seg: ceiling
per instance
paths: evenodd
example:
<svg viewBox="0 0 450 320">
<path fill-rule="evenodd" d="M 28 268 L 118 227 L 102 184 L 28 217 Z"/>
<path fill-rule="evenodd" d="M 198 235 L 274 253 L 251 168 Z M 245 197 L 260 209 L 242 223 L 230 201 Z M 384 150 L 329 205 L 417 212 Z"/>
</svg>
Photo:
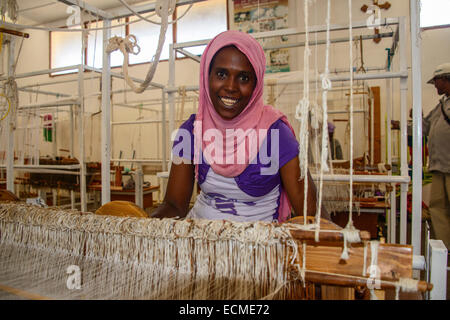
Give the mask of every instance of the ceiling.
<svg viewBox="0 0 450 320">
<path fill-rule="evenodd" d="M 17 22 L 18 24 L 37 25 L 43 25 L 48 24 L 66 19 L 70 16 L 71 12 L 67 12 L 68 5 L 62 3 L 57 0 L 16 0 L 19 8 L 18 15 L 19 17 Z M 105 10 L 124 6 L 117 0 L 84 0 L 85 3 L 100 9 Z M 154 0 L 150 1 L 138 0 L 126 0 L 126 3 L 131 5 L 139 3 L 140 4 L 156 2 Z"/>
</svg>

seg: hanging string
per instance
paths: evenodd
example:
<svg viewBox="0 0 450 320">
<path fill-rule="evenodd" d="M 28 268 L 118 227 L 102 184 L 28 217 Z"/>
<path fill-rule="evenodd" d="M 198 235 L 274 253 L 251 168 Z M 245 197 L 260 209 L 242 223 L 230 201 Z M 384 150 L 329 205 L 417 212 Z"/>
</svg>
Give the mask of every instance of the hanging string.
<svg viewBox="0 0 450 320">
<path fill-rule="evenodd" d="M 306 224 L 307 210 L 308 179 L 308 169 L 309 123 L 309 104 L 310 106 L 309 97 L 309 61 L 311 53 L 309 46 L 309 28 L 308 17 L 309 15 L 308 8 L 310 0 L 304 0 L 304 10 L 305 32 L 306 37 L 305 42 L 304 56 L 303 89 L 303 99 L 299 101 L 298 105 L 297 105 L 295 118 L 300 121 L 300 134 L 299 132 L 300 140 L 299 152 L 300 172 L 300 180 L 303 179 L 304 187 L 304 197 L 303 208 L 304 224 Z"/>
<path fill-rule="evenodd" d="M 13 22 L 17 22 L 19 8 L 16 0 L 3 0 L 1 1 L 0 2 L 0 13 L 3 19 L 4 21 L 6 16 L 7 15 Z"/>
<path fill-rule="evenodd" d="M 399 293 L 400 291 L 405 292 L 416 292 L 418 291 L 418 287 L 419 281 L 414 279 L 404 278 L 400 278 L 398 282 L 396 283 L 395 288 L 396 286 L 395 293 L 396 291 L 395 299 L 399 301 Z"/>
<path fill-rule="evenodd" d="M 168 26 L 168 17 L 175 9 L 176 2 L 172 1 L 163 1 L 159 0 L 156 5 L 155 10 L 157 14 L 161 19 L 161 26 L 157 49 L 155 54 L 152 59 L 150 68 L 144 81 L 138 88 L 128 74 L 129 53 L 137 54 L 141 51 L 137 43 L 136 38 L 133 34 L 128 35 L 124 38 L 115 36 L 111 38 L 106 51 L 110 53 L 118 49 L 121 51 L 124 56 L 123 67 L 123 72 L 125 80 L 135 93 L 142 93 L 150 84 L 156 71 L 156 68 L 159 62 L 163 46 L 165 41 L 165 37 Z M 138 48 L 138 52 L 134 52 L 134 48 Z"/>
<path fill-rule="evenodd" d="M 349 58 L 350 64 L 349 68 L 350 74 L 350 122 L 350 167 L 349 171 L 350 175 L 349 188 L 349 219 L 346 228 L 353 229 L 352 211 L 353 201 L 353 110 L 354 106 L 353 105 L 353 75 L 354 77 L 353 70 L 353 48 L 352 43 L 353 45 L 352 26 L 352 0 L 348 0 L 349 16 Z"/>
<path fill-rule="evenodd" d="M 328 119 L 327 110 L 327 102 L 328 92 L 331 88 L 331 82 L 329 78 L 329 67 L 330 37 L 331 5 L 331 1 L 329 0 L 327 2 L 326 34 L 325 68 L 324 72 L 321 76 L 322 82 L 322 109 L 323 113 L 322 122 L 322 141 L 321 160 L 320 167 L 319 190 L 318 203 L 315 218 L 316 229 L 315 232 L 315 239 L 317 242 L 319 238 L 320 224 L 320 219 L 322 207 L 323 187 L 323 173 L 329 170 L 327 165 L 328 153 L 328 130 L 327 117 Z"/>
<path fill-rule="evenodd" d="M 84 30 L 81 28 L 77 28 L 55 27 L 43 27 L 30 25 L 18 24 L 14 24 L 14 28 L 37 30 L 53 32 L 81 32 Z M 148 22 L 160 25 L 161 23 L 146 19 L 153 16 L 157 13 L 155 12 L 145 17 L 136 13 L 129 7 L 128 9 L 136 15 L 138 16 L 138 19 L 114 26 L 114 28 L 125 26 L 136 23 L 140 21 L 144 20 Z M 191 1 L 190 5 L 182 15 L 175 20 L 168 22 L 169 24 L 173 24 L 186 15 L 193 5 L 193 1 Z M 99 30 L 100 31 L 113 28 L 111 27 L 103 27 L 99 28 L 91 29 L 91 31 L 95 31 Z M 167 1 L 162 1 L 165 2 Z"/>
<path fill-rule="evenodd" d="M 378 298 L 376 295 L 374 290 L 380 288 L 376 288 L 377 286 L 377 281 L 379 282 L 380 281 L 380 277 L 378 263 L 378 261 L 379 241 L 372 241 L 370 242 L 371 254 L 371 260 L 369 268 L 370 268 L 370 279 L 371 277 L 374 282 L 374 286 L 369 287 L 370 292 L 371 300 L 378 300 Z"/>
<path fill-rule="evenodd" d="M 344 246 L 341 258 L 343 261 L 349 259 L 347 242 L 349 241 L 348 236 L 350 234 L 355 234 L 355 228 L 353 225 L 352 215 L 353 189 L 353 48 L 352 25 L 352 15 L 351 11 L 352 7 L 352 0 L 348 0 L 349 16 L 349 50 L 350 72 L 350 106 L 349 110 L 350 124 L 350 167 L 349 171 L 350 175 L 349 188 L 349 217 L 348 222 L 345 228 L 342 232 L 344 233 Z"/>
<path fill-rule="evenodd" d="M 141 15 L 137 12 L 123 0 L 119 0 L 119 2 L 123 4 L 127 9 L 142 20 L 154 24 L 161 25 L 162 23 L 155 21 L 154 21 L 147 19 L 157 13 L 156 11 L 157 9 L 158 4 L 156 4 L 155 9 L 155 13 L 149 16 L 145 17 Z M 169 22 L 169 24 L 171 24 L 175 23 L 186 15 L 193 5 L 193 1 L 191 0 L 189 6 L 182 15 L 181 15 L 174 20 Z M 176 1 L 177 0 L 165 0 L 165 2 L 169 2 L 169 7 L 174 7 L 175 9 Z M 173 11 L 169 13 L 170 16 L 173 12 Z"/>
</svg>

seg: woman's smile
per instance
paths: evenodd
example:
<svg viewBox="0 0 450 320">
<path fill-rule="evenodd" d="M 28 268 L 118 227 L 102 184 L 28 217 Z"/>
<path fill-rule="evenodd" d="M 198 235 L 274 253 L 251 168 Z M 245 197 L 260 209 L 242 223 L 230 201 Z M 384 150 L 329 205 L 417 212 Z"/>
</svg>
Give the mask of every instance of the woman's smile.
<svg viewBox="0 0 450 320">
<path fill-rule="evenodd" d="M 209 92 L 212 103 L 217 113 L 224 119 L 228 120 L 232 119 L 241 113 L 248 104 L 252 96 L 256 83 L 256 76 L 253 68 L 247 57 L 234 46 L 228 46 L 218 51 L 211 63 L 209 77 Z"/>
<path fill-rule="evenodd" d="M 220 97 L 220 99 L 225 106 L 225 107 L 230 108 L 232 108 L 239 100 L 239 99 L 227 97 Z"/>
</svg>

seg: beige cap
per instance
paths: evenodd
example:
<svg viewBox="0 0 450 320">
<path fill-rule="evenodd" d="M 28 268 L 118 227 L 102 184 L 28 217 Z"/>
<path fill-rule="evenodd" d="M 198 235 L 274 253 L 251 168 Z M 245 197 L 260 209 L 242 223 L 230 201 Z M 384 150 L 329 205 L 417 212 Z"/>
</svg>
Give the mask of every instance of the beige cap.
<svg viewBox="0 0 450 320">
<path fill-rule="evenodd" d="M 433 84 L 434 84 L 434 79 L 441 76 L 448 75 L 450 76 L 450 63 L 445 63 L 438 66 L 437 67 L 434 72 L 433 77 L 426 83 Z"/>
</svg>

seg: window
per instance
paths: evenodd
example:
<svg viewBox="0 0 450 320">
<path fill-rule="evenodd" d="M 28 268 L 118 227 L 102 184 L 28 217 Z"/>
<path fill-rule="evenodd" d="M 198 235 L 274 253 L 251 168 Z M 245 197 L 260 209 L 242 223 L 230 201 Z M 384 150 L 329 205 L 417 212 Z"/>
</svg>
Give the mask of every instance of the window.
<svg viewBox="0 0 450 320">
<path fill-rule="evenodd" d="M 176 39 L 177 43 L 208 39 L 212 38 L 221 32 L 227 30 L 227 1 L 221 0 L 210 0 L 202 2 L 196 3 L 183 18 L 178 21 L 176 27 L 177 32 Z M 187 51 L 196 55 L 201 55 L 203 52 L 206 46 L 199 46 L 197 47 L 187 48 Z M 177 14 L 180 15 L 186 10 L 187 6 L 177 10 Z"/>
<path fill-rule="evenodd" d="M 81 31 L 77 32 L 58 32 L 50 32 L 51 53 L 50 68 L 57 68 L 81 64 L 81 37 L 82 39 Z M 100 68 L 102 67 L 103 47 L 103 30 L 94 30 L 89 32 L 86 51 L 86 57 L 84 63 L 91 67 Z M 123 57 L 119 51 L 116 51 L 111 54 L 111 67 L 122 65 Z M 125 25 L 111 29 L 111 36 L 125 36 Z M 90 24 L 90 28 L 95 29 L 103 27 L 103 21 L 95 21 Z M 51 75 L 56 75 L 72 73 L 77 71 L 71 70 L 52 73 Z M 125 19 L 110 22 L 112 26 L 123 24 L 125 23 Z M 74 26 L 69 28 L 79 29 L 79 26 Z"/>
<path fill-rule="evenodd" d="M 95 31 L 91 31 L 88 36 L 86 63 L 89 66 L 97 68 L 102 68 L 103 48 L 103 30 L 97 30 Z M 116 36 L 124 37 L 126 30 L 125 26 L 113 27 L 118 25 L 122 25 L 125 23 L 125 19 L 120 19 L 111 22 L 111 37 Z M 111 67 L 115 67 L 123 65 L 123 56 L 119 49 L 111 53 L 110 59 Z M 92 29 L 103 28 L 103 24 L 102 20 L 97 22 L 92 22 L 90 26 Z"/>
<path fill-rule="evenodd" d="M 174 25 L 169 25 L 166 33 L 166 37 L 160 59 L 166 61 L 169 57 L 169 45 L 174 42 L 183 42 L 210 39 L 223 31 L 227 30 L 227 0 L 208 0 L 203 2 L 194 3 L 187 13 Z M 112 21 L 111 37 L 116 36 L 125 37 L 128 33 L 136 36 L 140 51 L 138 55 L 129 54 L 129 65 L 151 62 L 156 51 L 160 32 L 160 25 L 150 23 L 146 21 L 133 22 L 127 26 L 120 26 L 130 19 L 137 21 L 135 17 Z M 64 67 L 81 64 L 81 32 L 58 32 L 50 32 L 50 45 L 51 49 L 50 68 Z M 103 48 L 103 30 L 93 30 L 89 32 L 86 48 L 86 65 L 97 68 L 102 68 Z M 117 67 L 123 65 L 123 54 L 118 50 L 111 53 L 111 67 Z M 206 46 L 187 48 L 187 51 L 200 56 Z M 89 29 L 103 28 L 103 21 L 91 21 Z M 176 12 L 179 16 L 183 15 L 189 6 L 185 5 L 178 8 Z M 75 69 L 51 74 L 64 74 L 76 72 Z M 158 22 L 159 17 L 155 16 L 150 18 Z M 78 25 L 71 28 L 79 28 Z M 184 57 L 181 53 L 178 57 Z M 174 29 L 176 33 L 174 40 Z"/>
<path fill-rule="evenodd" d="M 56 68 L 65 67 L 73 65 L 77 65 L 81 64 L 81 37 L 80 32 L 51 32 L 50 35 L 51 51 L 50 68 Z M 61 74 L 65 74 L 74 72 L 70 70 L 53 73 L 51 75 Z"/>
<path fill-rule="evenodd" d="M 150 23 L 146 21 L 142 20 L 140 21 L 129 25 L 129 33 L 136 36 L 137 42 L 140 48 L 140 53 L 137 55 L 129 54 L 129 63 L 134 64 L 148 62 L 152 61 L 153 57 L 156 53 L 160 34 L 160 25 Z M 166 32 L 166 36 L 160 58 L 160 60 L 167 60 L 169 57 L 169 46 L 173 41 L 173 32 L 172 25 L 169 25 Z M 151 21 L 159 21 L 152 16 Z M 136 18 L 132 18 L 130 19 L 136 20 Z"/>
<path fill-rule="evenodd" d="M 443 26 L 450 26 L 450 14 L 449 16 L 450 8 L 450 0 L 422 0 L 421 3 L 420 20 L 421 28 L 427 28 Z"/>
</svg>

